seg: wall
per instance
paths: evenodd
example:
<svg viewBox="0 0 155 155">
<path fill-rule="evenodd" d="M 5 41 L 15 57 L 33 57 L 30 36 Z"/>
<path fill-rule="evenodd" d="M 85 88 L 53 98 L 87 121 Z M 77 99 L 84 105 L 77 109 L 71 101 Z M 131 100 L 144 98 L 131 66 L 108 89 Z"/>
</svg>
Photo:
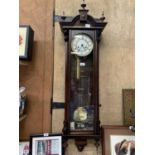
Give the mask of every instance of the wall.
<svg viewBox="0 0 155 155">
<path fill-rule="evenodd" d="M 51 124 L 53 132 L 61 132 L 63 124 L 64 114 L 64 110 L 53 110 L 52 120 L 51 122 L 50 105 L 50 100 L 53 94 L 53 101 L 58 102 L 64 102 L 64 86 L 65 50 L 66 46 L 64 42 L 62 33 L 60 31 L 59 24 L 55 23 L 54 56 L 54 83 L 53 92 L 52 91 L 53 69 L 53 51 L 52 34 L 53 30 L 52 25 L 52 12 L 54 4 L 54 0 L 20 0 L 19 16 L 20 24 L 30 24 L 35 31 L 33 55 L 32 61 L 20 66 L 20 78 L 19 76 L 20 85 L 23 85 L 27 87 L 28 104 L 28 116 L 20 125 L 20 139 L 28 139 L 29 134 L 47 132 L 51 131 Z M 100 116 L 101 124 L 123 124 L 122 113 L 122 88 L 135 88 L 134 69 L 134 61 L 135 57 L 134 48 L 134 1 L 108 0 L 95 0 L 95 5 L 93 0 L 87 0 L 87 7 L 90 11 L 90 14 L 96 17 L 100 17 L 103 10 L 108 24 L 103 33 L 100 45 L 100 84 L 99 88 L 100 96 L 99 100 L 102 106 L 100 109 Z M 80 4 L 79 0 L 70 1 L 66 0 L 56 0 L 55 8 L 56 14 L 62 15 L 63 10 L 66 15 L 77 15 Z M 83 153 L 78 153 L 72 141 L 71 141 L 66 153 L 74 155 L 77 154 L 92 155 L 97 153 L 92 141 Z M 99 155 L 101 152 L 99 147 Z"/>
<path fill-rule="evenodd" d="M 127 88 L 135 88 L 135 71 L 134 67 L 135 63 L 134 27 L 134 12 L 135 6 L 134 1 L 108 0 L 96 0 L 95 2 L 92 0 L 86 0 L 87 7 L 90 11 L 89 14 L 95 17 L 101 17 L 102 12 L 103 10 L 108 24 L 102 34 L 102 39 L 100 43 L 99 72 L 99 101 L 102 106 L 100 109 L 100 119 L 102 125 L 119 125 L 123 124 L 123 118 L 122 95 L 122 89 Z M 55 47 L 54 52 L 54 81 L 53 102 L 64 102 L 64 96 L 65 58 L 65 54 L 66 46 L 64 42 L 62 34 L 58 22 L 55 25 L 55 39 L 54 43 Z M 65 15 L 72 16 L 78 15 L 78 10 L 80 7 L 80 1 L 78 0 L 71 1 L 65 0 L 56 0 L 55 9 L 56 14 L 61 15 L 63 11 L 65 11 Z M 64 110 L 63 109 L 59 110 L 53 110 L 52 121 L 52 130 L 57 132 L 62 130 L 64 117 Z M 66 154 L 77 155 L 75 154 L 95 155 L 96 151 L 94 147 L 88 146 L 83 153 L 78 153 L 74 147 L 71 141 L 69 147 Z M 101 154 L 100 148 L 98 153 Z"/>
<path fill-rule="evenodd" d="M 27 97 L 28 101 L 27 118 L 23 120 L 20 124 L 20 140 L 28 140 L 30 134 L 44 133 L 51 132 L 51 122 L 50 103 L 52 95 L 53 60 L 53 42 L 52 35 L 53 31 L 52 26 L 53 1 L 49 0 L 20 0 L 19 7 L 19 18 L 20 24 L 30 25 L 34 31 L 34 41 L 32 61 L 26 63 L 20 62 L 19 68 L 20 74 L 19 81 L 21 85 L 26 87 Z"/>
</svg>

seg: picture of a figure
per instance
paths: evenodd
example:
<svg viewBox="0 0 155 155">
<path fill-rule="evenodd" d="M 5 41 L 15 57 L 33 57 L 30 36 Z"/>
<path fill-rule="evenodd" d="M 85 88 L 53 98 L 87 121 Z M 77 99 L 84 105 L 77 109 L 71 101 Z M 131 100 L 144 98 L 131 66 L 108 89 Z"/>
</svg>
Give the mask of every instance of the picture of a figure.
<svg viewBox="0 0 155 155">
<path fill-rule="evenodd" d="M 40 138 L 40 140 L 35 140 L 34 143 L 34 147 L 32 153 L 32 155 L 61 155 L 60 152 L 61 147 L 60 149 L 60 143 L 61 143 L 59 139 L 50 139 L 50 136 L 48 140 L 48 137 L 45 141 L 44 138 Z"/>
<path fill-rule="evenodd" d="M 135 155 L 135 141 L 131 140 L 129 140 L 129 141 L 125 139 L 120 142 L 116 144 L 115 145 L 115 149 L 116 155 Z"/>
<path fill-rule="evenodd" d="M 19 155 L 29 155 L 29 142 L 20 142 L 19 145 Z"/>
<path fill-rule="evenodd" d="M 110 139 L 111 143 L 110 141 L 111 145 L 111 155 L 135 155 L 135 137 L 133 136 L 123 135 L 125 136 L 121 135 L 111 135 Z"/>
</svg>

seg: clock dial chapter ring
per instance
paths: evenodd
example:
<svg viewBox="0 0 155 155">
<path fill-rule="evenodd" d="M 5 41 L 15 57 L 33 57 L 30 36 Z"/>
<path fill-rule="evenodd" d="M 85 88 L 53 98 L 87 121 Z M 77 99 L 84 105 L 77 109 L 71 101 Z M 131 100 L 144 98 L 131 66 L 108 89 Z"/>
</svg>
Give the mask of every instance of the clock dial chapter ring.
<svg viewBox="0 0 155 155">
<path fill-rule="evenodd" d="M 93 46 L 93 42 L 92 40 L 88 35 L 84 34 L 78 34 L 74 36 L 72 41 L 71 43 L 71 47 L 72 51 L 71 54 L 74 54 L 81 57 L 84 57 L 88 55 L 92 52 L 93 48 L 94 44 Z"/>
</svg>

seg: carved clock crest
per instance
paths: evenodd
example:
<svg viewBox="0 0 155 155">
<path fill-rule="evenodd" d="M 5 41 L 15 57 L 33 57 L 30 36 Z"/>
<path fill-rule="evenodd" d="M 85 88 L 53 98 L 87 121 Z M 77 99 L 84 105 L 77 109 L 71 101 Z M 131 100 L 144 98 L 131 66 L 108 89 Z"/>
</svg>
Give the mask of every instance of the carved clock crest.
<svg viewBox="0 0 155 155">
<path fill-rule="evenodd" d="M 99 81 L 98 77 L 99 69 L 99 43 L 101 34 L 103 30 L 108 23 L 104 21 L 105 19 L 104 14 L 101 18 L 97 19 L 88 14 L 89 10 L 87 11 L 85 1 L 81 5 L 82 9 L 79 9 L 79 13 L 76 17 L 60 16 L 56 16 L 56 17 L 60 24 L 61 30 L 63 32 L 65 40 L 67 47 L 66 55 L 66 59 L 65 88 L 65 117 L 64 122 L 63 133 L 66 138 L 66 140 L 71 138 L 75 139 L 75 143 L 79 151 L 82 151 L 84 147 L 87 143 L 87 139 L 94 139 L 97 143 L 100 139 L 100 132 L 99 107 Z"/>
</svg>

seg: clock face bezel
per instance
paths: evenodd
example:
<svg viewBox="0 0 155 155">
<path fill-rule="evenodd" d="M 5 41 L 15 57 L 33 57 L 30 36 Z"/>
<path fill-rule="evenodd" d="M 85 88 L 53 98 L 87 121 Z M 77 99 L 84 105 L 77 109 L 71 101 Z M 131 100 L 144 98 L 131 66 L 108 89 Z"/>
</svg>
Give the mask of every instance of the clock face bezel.
<svg viewBox="0 0 155 155">
<path fill-rule="evenodd" d="M 71 42 L 71 47 L 72 51 L 71 54 L 74 54 L 81 57 L 85 57 L 87 56 L 93 51 L 94 45 L 93 39 L 88 35 L 84 33 L 80 33 L 75 35 L 74 36 Z"/>
</svg>

